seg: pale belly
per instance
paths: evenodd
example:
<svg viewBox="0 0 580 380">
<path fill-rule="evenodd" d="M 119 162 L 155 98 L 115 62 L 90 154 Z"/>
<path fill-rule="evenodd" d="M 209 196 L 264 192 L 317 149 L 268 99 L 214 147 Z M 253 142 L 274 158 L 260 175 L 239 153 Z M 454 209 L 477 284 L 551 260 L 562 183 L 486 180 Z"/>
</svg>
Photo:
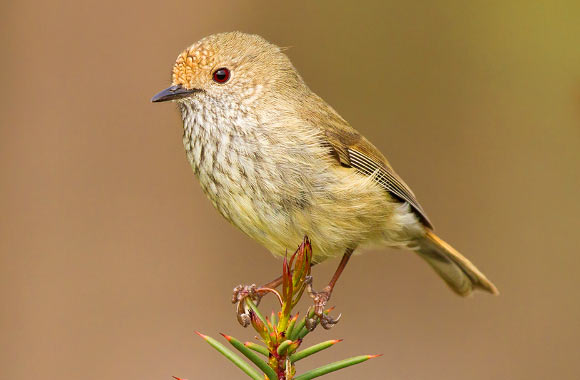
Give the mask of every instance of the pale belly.
<svg viewBox="0 0 580 380">
<path fill-rule="evenodd" d="M 298 173 L 294 171 L 284 172 L 283 168 L 278 168 L 274 177 L 285 180 L 276 181 L 273 177 L 261 175 L 256 178 L 242 175 L 234 166 L 223 173 L 209 172 L 210 168 L 192 166 L 197 173 L 202 188 L 217 210 L 230 222 L 279 257 L 294 251 L 306 235 L 312 240 L 314 261 L 321 262 L 328 258 L 342 255 L 346 249 L 369 245 L 387 245 L 397 247 L 406 247 L 415 234 L 419 232 L 420 225 L 408 205 L 392 200 L 382 188 L 369 178 L 342 167 L 333 168 L 324 173 Z"/>
</svg>

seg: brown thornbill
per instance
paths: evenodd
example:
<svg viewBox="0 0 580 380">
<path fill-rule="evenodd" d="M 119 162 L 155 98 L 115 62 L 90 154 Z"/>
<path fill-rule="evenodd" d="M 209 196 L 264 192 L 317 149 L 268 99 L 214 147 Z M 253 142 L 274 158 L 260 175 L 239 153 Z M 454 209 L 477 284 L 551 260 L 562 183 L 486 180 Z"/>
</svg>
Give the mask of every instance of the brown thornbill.
<svg viewBox="0 0 580 380">
<path fill-rule="evenodd" d="M 322 99 L 310 90 L 281 48 L 256 35 L 232 32 L 211 35 L 195 43 L 180 53 L 174 66 L 171 86 L 153 97 L 152 102 L 175 101 L 183 119 L 184 134 L 183 139 L 188 159 L 205 192 L 218 211 L 229 221 L 278 256 L 294 251 L 295 243 L 307 234 L 317 245 L 313 263 L 319 263 L 331 257 L 344 255 L 336 274 L 322 292 L 311 292 L 316 304 L 315 313 L 320 316 L 337 280 L 355 249 L 369 245 L 382 245 L 412 250 L 425 259 L 456 293 L 465 296 L 477 288 L 496 294 L 498 290 L 472 263 L 434 233 L 432 224 L 412 191 L 397 174 L 380 151 L 356 130 Z M 340 82 L 336 82 L 336 90 L 340 91 Z"/>
</svg>

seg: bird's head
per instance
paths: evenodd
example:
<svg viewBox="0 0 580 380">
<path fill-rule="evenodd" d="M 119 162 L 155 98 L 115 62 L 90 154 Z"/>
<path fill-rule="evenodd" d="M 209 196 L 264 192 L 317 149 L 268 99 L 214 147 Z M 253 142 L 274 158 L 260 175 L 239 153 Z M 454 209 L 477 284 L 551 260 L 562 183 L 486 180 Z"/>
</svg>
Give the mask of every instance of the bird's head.
<svg viewBox="0 0 580 380">
<path fill-rule="evenodd" d="M 260 36 L 236 32 L 230 32 L 211 35 L 195 43 L 185 50 L 178 56 L 172 72 L 172 85 L 154 96 L 151 101 L 156 102 L 176 100 L 183 102 L 192 101 L 196 98 L 216 101 L 225 100 L 237 103 L 249 103 L 272 94 L 278 96 L 291 88 L 299 88 L 303 83 L 287 56 L 283 53 L 279 47 L 268 42 Z"/>
</svg>

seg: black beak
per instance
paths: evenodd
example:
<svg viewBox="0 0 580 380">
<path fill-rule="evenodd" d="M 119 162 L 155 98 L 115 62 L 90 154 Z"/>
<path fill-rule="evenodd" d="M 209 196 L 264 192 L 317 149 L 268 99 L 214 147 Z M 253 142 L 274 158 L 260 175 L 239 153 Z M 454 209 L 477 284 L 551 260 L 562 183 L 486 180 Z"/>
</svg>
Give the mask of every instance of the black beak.
<svg viewBox="0 0 580 380">
<path fill-rule="evenodd" d="M 186 89 L 179 85 L 174 85 L 156 94 L 151 100 L 153 102 L 161 102 L 179 99 L 181 98 L 188 97 L 194 93 L 202 91 L 198 89 Z"/>
</svg>

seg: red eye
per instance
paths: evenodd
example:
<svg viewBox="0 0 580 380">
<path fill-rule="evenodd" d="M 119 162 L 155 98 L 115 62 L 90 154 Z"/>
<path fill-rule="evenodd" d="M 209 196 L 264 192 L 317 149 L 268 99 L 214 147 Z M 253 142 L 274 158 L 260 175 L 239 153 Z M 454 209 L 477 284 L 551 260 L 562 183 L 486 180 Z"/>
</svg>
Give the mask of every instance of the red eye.
<svg viewBox="0 0 580 380">
<path fill-rule="evenodd" d="M 218 68 L 213 74 L 213 80 L 218 83 L 224 83 L 228 81 L 230 77 L 230 73 L 229 69 L 225 68 Z"/>
</svg>

